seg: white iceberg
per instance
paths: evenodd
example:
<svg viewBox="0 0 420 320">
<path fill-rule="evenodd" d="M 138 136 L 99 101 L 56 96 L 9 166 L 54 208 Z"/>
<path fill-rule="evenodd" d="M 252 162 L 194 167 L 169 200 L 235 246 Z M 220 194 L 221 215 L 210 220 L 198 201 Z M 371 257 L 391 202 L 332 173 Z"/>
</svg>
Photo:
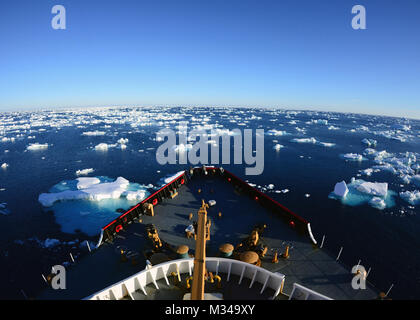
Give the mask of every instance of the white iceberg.
<svg viewBox="0 0 420 320">
<path fill-rule="evenodd" d="M 362 140 L 362 144 L 363 143 L 370 147 L 373 146 L 374 148 L 377 144 L 377 140 L 365 138 L 365 139 Z"/>
<path fill-rule="evenodd" d="M 369 202 L 369 203 L 371 206 L 380 210 L 382 210 L 386 208 L 386 204 L 384 200 L 384 199 L 377 197 L 373 197 Z"/>
<path fill-rule="evenodd" d="M 345 181 L 343 181 L 336 184 L 334 190 L 334 194 L 340 197 L 346 197 L 347 193 L 348 195 L 349 190 Z"/>
<path fill-rule="evenodd" d="M 39 150 L 43 150 L 47 149 L 49 145 L 47 143 L 45 144 L 34 143 L 29 145 L 28 145 L 26 149 L 32 151 Z"/>
<path fill-rule="evenodd" d="M 95 131 L 91 131 L 83 132 L 82 135 L 89 136 L 101 136 L 105 135 L 105 132 L 101 131 L 97 131 L 97 130 Z"/>
<path fill-rule="evenodd" d="M 110 148 L 114 146 L 115 145 L 109 145 L 105 143 L 101 143 L 97 145 L 96 145 L 94 149 L 100 151 L 106 151 Z"/>
<path fill-rule="evenodd" d="M 94 172 L 94 169 L 93 168 L 89 168 L 87 169 L 77 170 L 76 173 L 77 176 L 83 175 L 87 175 Z"/>
<path fill-rule="evenodd" d="M 362 156 L 362 155 L 354 153 L 346 153 L 348 154 L 343 154 L 342 157 L 347 160 L 356 161 L 362 161 L 366 159 Z"/>
<path fill-rule="evenodd" d="M 48 207 L 52 206 L 55 202 L 59 201 L 72 200 L 82 200 L 99 201 L 105 199 L 116 199 L 120 198 L 122 194 L 127 188 L 129 184 L 128 180 L 122 177 L 118 177 L 114 182 L 93 183 L 97 181 L 84 181 L 80 186 L 82 189 L 79 188 L 79 180 L 78 186 L 79 190 L 68 190 L 56 193 L 44 193 L 40 194 L 38 200 L 44 207 Z M 81 179 L 91 179 L 89 178 L 78 178 Z"/>
<path fill-rule="evenodd" d="M 374 182 L 376 183 L 368 182 L 363 182 L 357 186 L 356 189 L 360 192 L 370 195 L 377 196 L 386 197 L 388 190 L 388 183 L 380 183 Z"/>
<path fill-rule="evenodd" d="M 2 169 L 6 169 L 9 165 L 7 163 L 3 163 L 1 166 Z"/>
<path fill-rule="evenodd" d="M 401 198 L 412 205 L 419 205 L 420 203 L 420 191 L 418 190 L 414 190 L 416 191 L 409 191 L 401 192 L 400 195 Z"/>
<path fill-rule="evenodd" d="M 274 150 L 278 151 L 282 148 L 284 147 L 284 146 L 280 144 L 276 144 L 273 148 Z"/>
</svg>

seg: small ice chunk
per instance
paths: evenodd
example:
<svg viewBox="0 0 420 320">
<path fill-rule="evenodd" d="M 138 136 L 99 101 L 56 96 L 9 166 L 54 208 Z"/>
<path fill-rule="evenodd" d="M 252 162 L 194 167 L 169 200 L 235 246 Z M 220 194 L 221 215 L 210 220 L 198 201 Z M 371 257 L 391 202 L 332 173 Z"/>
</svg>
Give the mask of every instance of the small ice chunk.
<svg viewBox="0 0 420 320">
<path fill-rule="evenodd" d="M 377 143 L 377 141 L 373 139 L 370 139 L 366 138 L 362 140 L 362 144 L 363 143 L 370 147 L 372 146 L 375 147 Z"/>
<path fill-rule="evenodd" d="M 401 198 L 406 201 L 412 205 L 419 205 L 420 203 L 420 191 L 418 190 L 414 190 L 416 191 L 409 191 L 401 192 L 400 195 Z"/>
<path fill-rule="evenodd" d="M 209 206 L 212 206 L 216 205 L 216 201 L 214 200 L 209 200 L 208 202 Z"/>
<path fill-rule="evenodd" d="M 80 176 L 81 175 L 87 175 L 95 171 L 94 170 L 93 168 L 89 168 L 87 169 L 77 170 L 76 173 L 76 175 Z"/>
<path fill-rule="evenodd" d="M 419 186 L 420 188 L 420 175 L 416 175 L 411 178 L 411 182 L 417 186 Z"/>
<path fill-rule="evenodd" d="M 336 184 L 334 190 L 334 194 L 340 197 L 346 197 L 347 193 L 348 195 L 349 190 L 345 181 L 343 181 Z"/>
<path fill-rule="evenodd" d="M 348 154 L 344 154 L 343 157 L 344 159 L 356 161 L 363 161 L 364 159 L 362 155 L 354 153 L 346 153 Z"/>
<path fill-rule="evenodd" d="M 51 239 L 47 238 L 42 244 L 43 247 L 46 248 L 51 248 L 56 246 L 60 244 L 60 241 L 57 239 Z"/>
<path fill-rule="evenodd" d="M 382 210 L 386 208 L 386 204 L 384 200 L 384 199 L 377 197 L 373 197 L 369 202 L 369 203 L 371 206 L 380 210 Z"/>
<path fill-rule="evenodd" d="M 6 169 L 9 165 L 7 163 L 3 163 L 1 166 L 2 169 Z"/>
<path fill-rule="evenodd" d="M 103 151 L 107 151 L 110 146 L 108 144 L 104 143 L 99 143 L 101 144 L 96 145 L 94 149 L 96 150 Z"/>
<path fill-rule="evenodd" d="M 305 194 L 305 197 L 308 198 L 310 197 L 310 194 Z"/>
<path fill-rule="evenodd" d="M 273 148 L 274 150 L 278 151 L 282 148 L 284 147 L 284 146 L 280 144 L 276 144 Z"/>
</svg>

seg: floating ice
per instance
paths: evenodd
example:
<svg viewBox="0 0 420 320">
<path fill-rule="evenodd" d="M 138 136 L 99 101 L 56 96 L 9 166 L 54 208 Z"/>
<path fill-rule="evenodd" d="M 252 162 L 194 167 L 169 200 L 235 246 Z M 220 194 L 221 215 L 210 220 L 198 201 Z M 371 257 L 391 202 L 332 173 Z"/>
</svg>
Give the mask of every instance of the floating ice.
<svg viewBox="0 0 420 320">
<path fill-rule="evenodd" d="M 99 201 L 105 199 L 118 199 L 127 188 L 129 184 L 129 181 L 122 177 L 118 177 L 114 182 L 106 182 L 100 183 L 99 178 L 78 178 L 77 188 L 78 190 L 68 190 L 56 193 L 41 193 L 38 199 L 41 204 L 46 207 L 51 207 L 56 201 L 75 200 L 82 200 Z M 89 180 L 91 179 L 98 179 L 96 180 Z M 84 179 L 81 182 L 80 179 Z"/>
<path fill-rule="evenodd" d="M 63 232 L 69 233 L 73 233 L 79 230 L 91 236 L 99 234 L 99 229 L 121 214 L 119 209 L 126 210 L 147 197 L 149 193 L 146 186 L 140 185 L 136 183 L 129 183 L 129 181 L 121 177 L 115 180 L 105 177 L 97 177 L 101 183 L 92 184 L 95 180 L 84 180 L 92 178 L 81 178 L 61 182 L 50 189 L 49 193 L 44 193 L 39 196 L 39 203 L 53 211 L 57 222 L 61 227 Z M 82 181 L 84 189 L 78 189 L 78 186 Z M 84 184 L 89 181 L 90 183 Z"/>
<path fill-rule="evenodd" d="M 297 138 L 290 140 L 293 142 L 297 143 L 301 143 L 314 144 L 326 147 L 332 147 L 336 145 L 333 143 L 322 142 L 318 141 L 313 137 L 310 138 Z"/>
<path fill-rule="evenodd" d="M 316 144 L 317 142 L 318 141 L 314 138 L 313 137 L 309 138 L 298 138 L 292 139 L 292 142 L 301 143 L 307 143 Z"/>
<path fill-rule="evenodd" d="M 279 136 L 283 136 L 289 134 L 285 131 L 280 131 L 273 129 L 269 130 L 268 130 L 266 134 L 268 135 Z"/>
<path fill-rule="evenodd" d="M 94 172 L 94 169 L 93 168 L 89 168 L 87 169 L 77 170 L 76 173 L 76 175 L 80 176 L 81 175 L 87 175 Z"/>
<path fill-rule="evenodd" d="M 174 175 L 172 175 L 163 179 L 164 183 L 167 184 L 171 182 L 186 172 L 184 171 L 180 171 Z"/>
<path fill-rule="evenodd" d="M 100 179 L 95 177 L 89 178 L 90 177 L 85 177 L 83 178 L 78 178 L 77 181 L 78 181 L 77 185 L 77 189 L 85 189 L 94 185 L 100 183 Z"/>
<path fill-rule="evenodd" d="M 3 215 L 9 215 L 11 213 L 9 209 L 7 207 L 7 203 L 0 203 L 0 214 Z"/>
<path fill-rule="evenodd" d="M 419 186 L 420 188 L 420 175 L 416 175 L 412 177 L 411 178 L 411 182 L 417 186 Z"/>
<path fill-rule="evenodd" d="M 89 136 L 101 136 L 105 135 L 105 132 L 101 131 L 90 131 L 86 132 L 83 132 L 82 135 Z"/>
<path fill-rule="evenodd" d="M 276 144 L 273 148 L 274 150 L 278 151 L 282 148 L 284 148 L 284 146 L 280 144 Z"/>
<path fill-rule="evenodd" d="M 32 151 L 38 150 L 42 150 L 47 149 L 49 145 L 47 143 L 45 144 L 33 143 L 35 144 L 31 144 L 25 149 Z"/>
<path fill-rule="evenodd" d="M 370 147 L 371 146 L 375 147 L 377 143 L 377 141 L 373 139 L 370 139 L 366 138 L 362 140 L 362 144 L 363 143 Z"/>
<path fill-rule="evenodd" d="M 387 195 L 388 189 L 388 183 L 380 183 L 374 182 L 376 183 L 368 182 L 362 182 L 355 188 L 359 191 L 366 194 L 371 195 L 384 197 Z"/>
<path fill-rule="evenodd" d="M 400 195 L 401 198 L 412 205 L 419 205 L 420 203 L 420 191 L 418 190 L 414 190 L 416 191 L 409 191 L 401 192 Z"/>
<path fill-rule="evenodd" d="M 367 159 L 362 156 L 362 155 L 354 153 L 346 153 L 348 154 L 343 154 L 342 157 L 347 160 L 354 161 L 362 161 Z"/>
<path fill-rule="evenodd" d="M 114 145 L 110 145 L 105 143 L 101 143 L 97 145 L 96 145 L 94 149 L 100 151 L 106 151 L 110 148 L 116 146 Z"/>
<path fill-rule="evenodd" d="M 349 191 L 347 185 L 345 181 L 343 181 L 336 184 L 334 190 L 334 194 L 340 197 L 346 197 Z"/>
<path fill-rule="evenodd" d="M 6 169 L 9 165 L 7 163 L 3 163 L 1 166 L 2 169 Z"/>
<path fill-rule="evenodd" d="M 373 197 L 369 202 L 369 203 L 371 206 L 380 210 L 382 210 L 386 208 L 386 204 L 384 200 L 384 199 L 377 197 Z"/>
<path fill-rule="evenodd" d="M 348 192 L 345 197 L 341 197 L 333 192 L 329 195 L 329 198 L 340 200 L 343 204 L 351 206 L 356 206 L 361 205 L 367 203 L 373 207 L 383 210 L 381 209 L 389 208 L 395 206 L 395 202 L 394 198 L 397 194 L 393 191 L 388 189 L 388 183 L 377 183 L 367 182 L 363 180 L 357 180 L 352 178 L 350 184 L 347 184 Z"/>
</svg>

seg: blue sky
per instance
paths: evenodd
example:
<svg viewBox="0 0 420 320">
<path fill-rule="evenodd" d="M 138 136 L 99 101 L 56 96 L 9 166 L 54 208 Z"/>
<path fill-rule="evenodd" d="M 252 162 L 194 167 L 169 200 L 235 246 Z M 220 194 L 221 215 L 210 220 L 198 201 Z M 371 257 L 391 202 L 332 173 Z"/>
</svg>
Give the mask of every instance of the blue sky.
<svg viewBox="0 0 420 320">
<path fill-rule="evenodd" d="M 326 1 L 280 0 L 272 1 L 222 0 L 115 1 L 77 0 L 36 1 L 4 0 L 0 2 L 0 110 L 7 111 L 19 109 L 83 106 L 134 105 L 211 105 L 262 106 L 348 112 L 359 112 L 420 118 L 420 2 L 416 0 L 393 1 L 383 0 L 346 0 Z M 54 30 L 51 26 L 51 9 L 56 3 L 66 7 L 67 30 Z M 353 30 L 351 8 L 357 4 L 365 5 L 367 12 L 367 30 Z"/>
</svg>

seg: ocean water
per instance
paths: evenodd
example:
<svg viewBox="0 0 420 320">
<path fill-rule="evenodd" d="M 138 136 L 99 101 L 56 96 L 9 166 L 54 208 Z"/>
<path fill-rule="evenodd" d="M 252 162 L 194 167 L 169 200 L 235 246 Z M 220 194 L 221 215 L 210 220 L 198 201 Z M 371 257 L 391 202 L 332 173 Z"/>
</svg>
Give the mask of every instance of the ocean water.
<svg viewBox="0 0 420 320">
<path fill-rule="evenodd" d="M 26 296 L 33 297 L 45 285 L 41 274 L 47 274 L 52 265 L 68 262 L 70 251 L 76 258 L 87 251 L 86 240 L 93 246 L 97 243 L 100 227 L 140 200 L 130 200 L 124 196 L 97 201 L 83 199 L 62 201 L 45 208 L 38 200 L 40 194 L 77 190 L 76 171 L 93 168 L 93 172 L 79 177 L 100 177 L 101 182 L 111 182 L 121 176 L 130 181 L 129 190 L 133 192 L 142 191 L 146 195 L 159 187 L 163 182 L 162 178 L 188 168 L 184 165 L 159 165 L 156 160 L 156 149 L 162 142 L 156 141 L 156 132 L 163 128 L 176 128 L 180 121 L 188 121 L 188 130 L 198 127 L 225 129 L 265 129 L 264 172 L 258 176 L 245 176 L 245 165 L 222 165 L 235 174 L 252 183 L 275 199 L 311 222 L 312 231 L 319 242 L 325 234 L 325 248 L 335 255 L 343 247 L 341 260 L 351 267 L 359 262 L 367 269 L 372 268 L 368 279 L 384 292 L 394 283 L 391 296 L 396 299 L 420 299 L 420 202 L 413 197 L 410 202 L 399 194 L 420 190 L 420 181 L 416 175 L 420 174 L 420 121 L 367 115 L 283 110 L 240 108 L 149 107 L 145 108 L 97 108 L 0 114 L 0 288 L 0 299 L 22 299 Z M 373 196 L 361 193 L 351 187 L 352 178 L 372 182 L 387 182 L 389 191 L 384 199 L 386 208 L 380 210 L 368 204 Z M 345 180 L 351 191 L 345 199 L 331 197 L 335 184 Z M 369 146 L 361 140 L 366 138 L 376 140 L 376 145 Z M 342 155 L 355 154 L 364 158 L 360 161 Z M 363 174 L 365 169 L 372 169 L 371 175 Z"/>
</svg>

